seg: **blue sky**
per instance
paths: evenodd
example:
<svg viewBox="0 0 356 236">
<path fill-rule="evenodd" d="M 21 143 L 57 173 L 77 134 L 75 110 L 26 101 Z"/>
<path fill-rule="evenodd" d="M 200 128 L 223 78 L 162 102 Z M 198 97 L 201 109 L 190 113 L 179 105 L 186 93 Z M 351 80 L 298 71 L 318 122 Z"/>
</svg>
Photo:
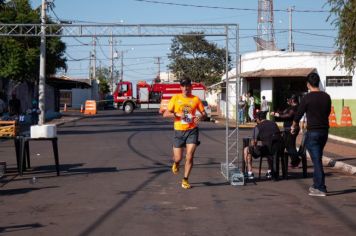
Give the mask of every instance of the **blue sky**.
<svg viewBox="0 0 356 236">
<path fill-rule="evenodd" d="M 240 42 L 241 53 L 255 51 L 255 44 L 252 38 L 256 33 L 258 0 L 156 0 L 156 2 L 202 6 L 209 6 L 229 8 L 239 8 L 256 9 L 256 11 L 234 9 L 230 10 L 200 7 L 172 5 L 132 0 L 55 0 L 54 12 L 62 20 L 70 20 L 74 23 L 108 23 L 143 24 L 196 23 L 200 24 L 221 23 L 238 23 L 242 29 L 240 34 L 243 38 Z M 293 14 L 293 28 L 300 31 L 293 34 L 296 51 L 315 51 L 330 52 L 335 50 L 334 42 L 337 32 L 327 19 L 329 12 L 313 12 L 318 10 L 328 11 L 330 7 L 325 4 L 327 0 L 274 0 L 274 10 L 284 10 L 293 5 L 296 10 Z M 152 80 L 158 72 L 157 57 L 161 57 L 161 71 L 166 71 L 166 66 L 169 62 L 167 56 L 172 38 L 116 38 L 115 50 L 124 52 L 124 79 L 133 81 L 142 80 Z M 67 44 L 68 72 L 69 76 L 84 78 L 88 76 L 89 64 L 88 56 L 93 47 L 83 45 L 91 43 L 91 38 L 67 38 L 63 39 Z M 274 19 L 275 33 L 278 48 L 287 48 L 288 42 L 288 12 L 274 11 Z M 97 65 L 108 66 L 110 62 L 110 55 L 109 38 L 99 38 L 97 52 Z M 32 0 L 32 5 L 35 7 L 41 4 L 41 0 Z M 115 67 L 120 69 L 120 60 L 115 60 Z M 49 10 L 48 14 L 54 19 L 56 18 L 53 12 Z M 79 61 L 71 61 L 74 59 L 84 59 Z"/>
</svg>

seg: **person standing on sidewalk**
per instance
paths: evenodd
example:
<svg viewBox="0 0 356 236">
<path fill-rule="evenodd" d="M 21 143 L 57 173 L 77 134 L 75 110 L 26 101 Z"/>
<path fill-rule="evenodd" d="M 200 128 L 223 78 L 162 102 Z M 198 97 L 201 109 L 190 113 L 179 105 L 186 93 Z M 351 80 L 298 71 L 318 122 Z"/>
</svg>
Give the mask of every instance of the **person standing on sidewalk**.
<svg viewBox="0 0 356 236">
<path fill-rule="evenodd" d="M 178 174 L 180 161 L 182 160 L 184 148 L 186 148 L 186 156 L 184 172 L 184 177 L 182 180 L 182 188 L 187 189 L 192 188 L 188 181 L 189 176 L 193 166 L 193 159 L 196 148 L 199 144 L 199 133 L 198 124 L 200 120 L 204 120 L 206 116 L 204 106 L 201 101 L 197 96 L 192 95 L 192 87 L 191 80 L 185 77 L 180 82 L 181 94 L 174 95 L 169 102 L 166 110 L 163 115 L 165 117 L 174 117 L 174 130 L 173 153 L 173 160 L 172 171 L 174 174 Z M 195 116 L 196 110 L 198 110 L 203 116 Z"/>
<path fill-rule="evenodd" d="M 239 122 L 240 124 L 244 124 L 245 122 L 245 113 L 246 107 L 247 105 L 245 100 L 243 100 L 242 96 L 240 96 L 238 104 L 238 110 L 239 118 Z"/>
<path fill-rule="evenodd" d="M 12 97 L 9 102 L 9 110 L 10 116 L 19 116 L 21 112 L 21 104 L 20 100 L 19 100 L 14 92 L 12 93 Z"/>
<path fill-rule="evenodd" d="M 248 113 L 249 121 L 252 122 L 254 121 L 254 117 L 255 101 L 251 90 L 249 93 L 248 91 Z"/>
<path fill-rule="evenodd" d="M 309 196 L 326 196 L 327 190 L 325 183 L 325 176 L 322 163 L 323 150 L 328 139 L 329 123 L 328 117 L 329 117 L 331 110 L 331 99 L 329 95 L 319 89 L 320 78 L 318 74 L 312 72 L 307 78 L 307 87 L 310 92 L 306 95 L 302 99 L 292 125 L 291 130 L 292 133 L 296 133 L 300 120 L 306 112 L 307 124 L 307 131 L 305 139 L 305 145 L 310 154 L 314 166 L 313 179 L 313 184 L 309 189 Z"/>
</svg>

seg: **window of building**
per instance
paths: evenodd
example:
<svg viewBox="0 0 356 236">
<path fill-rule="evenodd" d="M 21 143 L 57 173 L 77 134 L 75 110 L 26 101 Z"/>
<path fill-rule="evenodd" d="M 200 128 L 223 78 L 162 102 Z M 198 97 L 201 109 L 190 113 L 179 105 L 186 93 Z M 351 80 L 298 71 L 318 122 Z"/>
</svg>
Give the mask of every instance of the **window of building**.
<svg viewBox="0 0 356 236">
<path fill-rule="evenodd" d="M 337 87 L 352 86 L 352 76 L 326 76 L 326 86 L 329 87 Z"/>
</svg>

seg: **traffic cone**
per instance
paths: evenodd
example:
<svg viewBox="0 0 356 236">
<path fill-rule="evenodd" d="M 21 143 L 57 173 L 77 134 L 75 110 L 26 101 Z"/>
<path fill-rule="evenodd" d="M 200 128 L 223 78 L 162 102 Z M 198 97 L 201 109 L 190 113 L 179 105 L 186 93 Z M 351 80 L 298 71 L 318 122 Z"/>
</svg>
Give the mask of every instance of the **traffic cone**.
<svg viewBox="0 0 356 236">
<path fill-rule="evenodd" d="M 83 103 L 82 105 L 81 103 L 80 113 L 83 113 L 84 111 Z"/>
<path fill-rule="evenodd" d="M 332 105 L 331 110 L 329 117 L 329 126 L 332 127 L 337 127 L 336 117 L 335 113 L 334 108 Z"/>
<path fill-rule="evenodd" d="M 344 106 L 342 111 L 341 122 L 340 126 L 344 127 L 348 126 L 352 126 L 352 121 L 351 114 L 350 110 L 348 106 Z"/>
<path fill-rule="evenodd" d="M 86 100 L 85 107 L 85 109 L 84 114 L 87 115 L 93 115 L 97 114 L 97 105 L 95 100 Z"/>
</svg>

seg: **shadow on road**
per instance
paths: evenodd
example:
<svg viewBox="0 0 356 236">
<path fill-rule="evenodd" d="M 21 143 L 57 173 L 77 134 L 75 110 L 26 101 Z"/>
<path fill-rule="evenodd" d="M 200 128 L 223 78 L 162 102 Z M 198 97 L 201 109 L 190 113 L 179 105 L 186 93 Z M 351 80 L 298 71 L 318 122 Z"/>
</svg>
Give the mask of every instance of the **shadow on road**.
<svg viewBox="0 0 356 236">
<path fill-rule="evenodd" d="M 34 188 L 36 187 L 30 188 L 24 188 L 14 189 L 0 190 L 0 195 L 4 196 L 7 195 L 9 196 L 10 195 L 25 194 L 34 191 L 45 189 L 57 188 L 60 186 L 47 186 L 49 187 L 44 187 Z M 1 229 L 0 231 L 1 233 Z"/>
<path fill-rule="evenodd" d="M 356 189 L 347 189 L 345 190 L 329 191 L 327 195 L 329 196 L 340 195 L 344 194 L 348 194 L 356 192 Z"/>
<path fill-rule="evenodd" d="M 20 225 L 6 226 L 4 227 L 0 226 L 0 233 L 7 233 L 26 230 L 31 230 L 31 229 L 43 227 L 43 225 L 38 223 L 34 223 L 32 224 L 24 224 Z"/>
</svg>

